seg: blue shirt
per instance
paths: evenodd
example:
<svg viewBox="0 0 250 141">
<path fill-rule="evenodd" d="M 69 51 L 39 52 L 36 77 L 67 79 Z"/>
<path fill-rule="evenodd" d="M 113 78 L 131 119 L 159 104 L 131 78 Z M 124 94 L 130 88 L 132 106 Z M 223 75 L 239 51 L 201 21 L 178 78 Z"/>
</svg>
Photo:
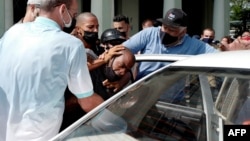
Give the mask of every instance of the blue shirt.
<svg viewBox="0 0 250 141">
<path fill-rule="evenodd" d="M 87 59 L 85 49 L 81 41 L 73 36 L 62 31 L 57 23 L 47 18 L 39 17 L 34 22 L 19 24 L 17 24 L 12 27 L 5 33 L 0 42 L 0 120 L 0 140 L 39 140 L 43 141 L 48 140 L 57 134 L 61 125 L 63 112 L 64 112 L 64 93 L 67 84 L 72 93 L 73 93 L 79 98 L 87 97 L 93 95 L 93 88 L 87 65 Z"/>
<path fill-rule="evenodd" d="M 194 55 L 206 53 L 218 52 L 218 50 L 217 50 L 208 44 L 205 43 L 197 39 L 192 38 L 186 34 L 178 45 L 175 46 L 167 47 L 163 45 L 160 36 L 160 27 L 150 27 L 140 31 L 140 32 L 134 35 L 122 44 L 128 48 L 135 54 L 140 50 L 140 54 L 175 54 Z M 160 62 L 142 62 L 139 64 L 138 73 L 136 79 L 142 78 L 144 76 L 152 72 L 161 67 L 166 65 L 166 63 Z"/>
</svg>

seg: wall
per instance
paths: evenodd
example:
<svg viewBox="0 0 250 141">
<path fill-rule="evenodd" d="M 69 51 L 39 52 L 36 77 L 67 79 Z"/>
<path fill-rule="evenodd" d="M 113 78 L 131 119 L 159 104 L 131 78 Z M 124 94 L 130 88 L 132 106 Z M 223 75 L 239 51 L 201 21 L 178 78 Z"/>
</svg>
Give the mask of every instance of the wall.
<svg viewBox="0 0 250 141">
<path fill-rule="evenodd" d="M 122 7 L 121 12 L 123 13 L 116 13 L 119 14 L 123 14 L 129 17 L 131 28 L 130 32 L 130 36 L 131 36 L 138 32 L 139 30 L 138 24 L 139 22 L 139 9 L 138 11 L 139 4 L 139 0 L 121 0 L 122 4 Z"/>
<path fill-rule="evenodd" d="M 0 0 L 0 19 L 3 19 L 1 20 L 0 21 L 0 36 L 1 38 L 5 30 L 5 19 L 4 21 L 5 18 L 4 13 L 5 15 L 5 10 L 4 6 L 5 4 L 4 0 Z"/>
</svg>

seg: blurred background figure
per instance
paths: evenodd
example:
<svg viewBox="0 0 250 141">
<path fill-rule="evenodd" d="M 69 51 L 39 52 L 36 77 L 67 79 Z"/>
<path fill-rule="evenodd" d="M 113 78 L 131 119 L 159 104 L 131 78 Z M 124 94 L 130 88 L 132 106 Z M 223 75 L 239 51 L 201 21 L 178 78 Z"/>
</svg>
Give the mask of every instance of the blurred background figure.
<svg viewBox="0 0 250 141">
<path fill-rule="evenodd" d="M 242 33 L 241 36 L 237 37 L 239 38 L 234 39 L 234 41 L 230 43 L 223 41 L 221 41 L 222 47 L 221 45 L 221 50 L 224 51 L 240 50 L 246 50 L 250 49 L 250 32 L 248 31 L 246 31 Z"/>
<path fill-rule="evenodd" d="M 243 40 L 250 40 L 250 32 L 248 31 L 246 31 L 242 33 L 241 38 Z"/>
<path fill-rule="evenodd" d="M 218 45 L 219 41 L 216 41 L 215 38 L 215 30 L 212 28 L 205 28 L 202 33 L 200 37 L 200 41 L 201 40 L 206 43 L 207 43 L 217 49 L 220 47 Z"/>
<path fill-rule="evenodd" d="M 114 28 L 121 32 L 126 38 L 127 40 L 129 37 L 130 25 L 129 18 L 127 16 L 123 15 L 119 14 L 121 15 L 116 15 L 113 19 L 113 28 Z"/>
<path fill-rule="evenodd" d="M 229 36 L 225 36 L 221 38 L 219 47 L 221 51 L 226 51 L 224 50 L 225 46 L 223 45 L 224 43 L 228 44 L 232 43 L 234 39 L 233 39 Z"/>
<path fill-rule="evenodd" d="M 154 26 L 154 21 L 151 19 L 145 19 L 142 23 L 142 29 L 146 29 L 145 28 Z"/>
<path fill-rule="evenodd" d="M 28 0 L 27 3 L 26 11 L 25 16 L 21 19 L 20 20 L 18 23 L 20 23 L 31 22 L 35 20 L 35 18 L 39 16 L 40 8 L 39 8 L 41 3 L 40 1 L 42 0 Z"/>
<path fill-rule="evenodd" d="M 198 35 L 193 35 L 192 38 L 196 38 L 196 39 L 200 40 L 200 36 Z"/>
<path fill-rule="evenodd" d="M 209 44 L 211 44 L 215 37 L 215 33 L 214 29 L 210 28 L 205 28 L 202 33 L 200 37 L 201 40 Z"/>
</svg>

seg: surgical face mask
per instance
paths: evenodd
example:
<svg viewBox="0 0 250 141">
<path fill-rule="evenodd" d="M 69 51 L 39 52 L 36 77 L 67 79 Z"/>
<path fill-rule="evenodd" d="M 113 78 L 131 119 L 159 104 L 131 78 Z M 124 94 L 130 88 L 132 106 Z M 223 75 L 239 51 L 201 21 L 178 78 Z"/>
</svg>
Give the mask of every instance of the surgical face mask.
<svg viewBox="0 0 250 141">
<path fill-rule="evenodd" d="M 162 43 L 162 44 L 167 45 L 169 45 L 178 41 L 178 37 L 171 36 L 171 35 L 165 32 L 161 31 L 160 32 L 160 36 Z"/>
<path fill-rule="evenodd" d="M 64 26 L 63 31 L 70 34 L 72 32 L 76 25 L 76 19 L 74 17 L 72 20 L 72 23 L 70 27 L 65 27 Z"/>
<path fill-rule="evenodd" d="M 206 43 L 211 44 L 213 40 L 214 39 L 208 38 L 203 38 L 202 41 Z"/>
<path fill-rule="evenodd" d="M 91 44 L 96 42 L 98 39 L 98 32 L 92 32 L 84 31 L 84 35 L 83 38 L 86 42 Z"/>
<path fill-rule="evenodd" d="M 69 12 L 68 13 L 68 9 L 66 7 L 67 13 L 70 19 L 69 23 L 66 23 L 65 20 L 64 20 L 62 15 L 61 14 L 61 18 L 64 24 L 64 27 L 69 28 L 71 26 L 72 22 L 72 18 Z"/>
<path fill-rule="evenodd" d="M 105 76 L 109 81 L 110 82 L 118 81 L 120 78 L 120 76 L 116 75 L 116 74 L 112 67 L 113 63 L 113 62 L 115 58 L 113 58 L 111 64 L 111 66 L 105 66 L 104 74 Z"/>
<path fill-rule="evenodd" d="M 241 36 L 243 37 L 240 39 L 245 40 L 249 41 L 250 39 L 250 37 L 248 36 Z"/>
</svg>

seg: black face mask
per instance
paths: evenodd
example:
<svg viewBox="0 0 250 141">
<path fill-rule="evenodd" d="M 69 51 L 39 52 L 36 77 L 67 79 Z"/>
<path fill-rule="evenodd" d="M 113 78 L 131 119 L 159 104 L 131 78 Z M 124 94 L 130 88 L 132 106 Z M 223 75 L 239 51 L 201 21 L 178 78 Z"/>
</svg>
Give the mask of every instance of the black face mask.
<svg viewBox="0 0 250 141">
<path fill-rule="evenodd" d="M 76 19 L 74 18 L 72 18 L 72 22 L 70 27 L 65 27 L 64 26 L 63 31 L 70 34 L 72 32 L 76 25 Z"/>
<path fill-rule="evenodd" d="M 96 42 L 98 39 L 98 32 L 92 32 L 84 31 L 84 35 L 83 38 L 87 43 L 91 44 L 96 43 Z"/>
<path fill-rule="evenodd" d="M 177 41 L 178 41 L 178 37 L 176 37 L 172 36 L 165 32 L 160 31 L 160 36 L 162 43 L 162 44 L 167 45 L 171 44 Z"/>
<path fill-rule="evenodd" d="M 117 76 L 112 67 L 113 63 L 113 62 L 115 58 L 114 58 L 111 63 L 111 66 L 105 66 L 104 72 L 105 76 L 109 81 L 110 82 L 118 81 L 120 78 L 118 75 Z"/>
<path fill-rule="evenodd" d="M 127 36 L 126 37 L 126 32 L 120 32 L 122 36 L 126 38 Z"/>
<path fill-rule="evenodd" d="M 206 43 L 211 44 L 213 40 L 214 39 L 208 38 L 203 38 L 202 41 Z"/>
</svg>

